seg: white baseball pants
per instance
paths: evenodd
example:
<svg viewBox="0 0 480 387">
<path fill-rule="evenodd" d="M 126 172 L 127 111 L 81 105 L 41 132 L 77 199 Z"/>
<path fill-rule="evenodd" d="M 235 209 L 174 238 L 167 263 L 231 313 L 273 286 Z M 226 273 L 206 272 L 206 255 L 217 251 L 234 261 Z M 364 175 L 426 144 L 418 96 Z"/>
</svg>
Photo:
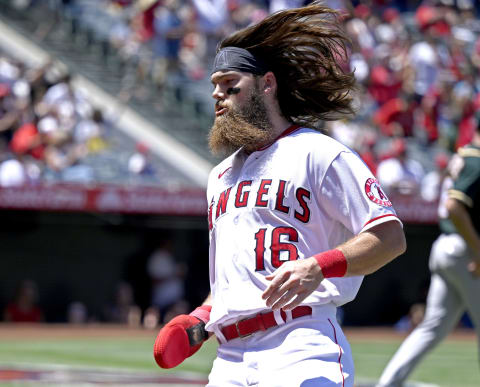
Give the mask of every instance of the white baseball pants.
<svg viewBox="0 0 480 387">
<path fill-rule="evenodd" d="M 252 386 L 265 387 L 353 387 L 354 368 L 350 347 L 336 319 L 336 308 L 330 304 L 325 306 L 314 306 L 312 315 L 298 318 L 287 322 L 263 332 L 258 332 L 246 338 L 239 338 L 220 344 L 209 378 L 208 387 Z"/>
</svg>

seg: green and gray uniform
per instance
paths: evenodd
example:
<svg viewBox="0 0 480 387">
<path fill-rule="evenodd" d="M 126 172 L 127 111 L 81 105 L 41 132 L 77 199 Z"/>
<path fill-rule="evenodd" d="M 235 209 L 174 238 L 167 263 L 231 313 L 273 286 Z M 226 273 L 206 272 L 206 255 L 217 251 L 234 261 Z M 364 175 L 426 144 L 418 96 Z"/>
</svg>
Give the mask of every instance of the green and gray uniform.
<svg viewBox="0 0 480 387">
<path fill-rule="evenodd" d="M 469 146 L 460 149 L 458 153 L 464 161 L 463 167 L 454 183 L 454 187 L 448 191 L 448 196 L 456 199 L 460 201 L 466 206 L 476 231 L 480 234 L 480 147 Z"/>
<path fill-rule="evenodd" d="M 468 271 L 467 265 L 471 261 L 469 249 L 465 241 L 457 232 L 453 224 L 447 217 L 447 213 L 444 204 L 448 197 L 457 199 L 465 205 L 470 215 L 476 231 L 480 234 L 480 147 L 469 146 L 459 150 L 458 154 L 462 157 L 462 167 L 454 182 L 449 177 L 445 180 L 442 189 L 442 197 L 439 208 L 440 226 L 442 233 L 432 245 L 429 261 L 429 265 L 431 273 L 431 281 L 428 295 L 424 320 L 405 340 L 395 354 L 383 372 L 377 387 L 396 387 L 401 386 L 425 354 L 436 346 L 456 325 L 464 312 L 468 311 L 476 330 L 477 338 L 480 338 L 480 303 L 477 299 L 480 295 L 480 279 Z"/>
</svg>

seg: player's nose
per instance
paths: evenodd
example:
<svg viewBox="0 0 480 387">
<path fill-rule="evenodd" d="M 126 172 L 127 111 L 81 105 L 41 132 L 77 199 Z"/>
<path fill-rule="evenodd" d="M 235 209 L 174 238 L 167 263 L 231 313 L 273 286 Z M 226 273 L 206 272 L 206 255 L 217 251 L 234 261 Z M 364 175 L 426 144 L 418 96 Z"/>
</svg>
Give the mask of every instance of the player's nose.
<svg viewBox="0 0 480 387">
<path fill-rule="evenodd" d="M 213 92 L 212 93 L 212 97 L 217 100 L 221 100 L 224 99 L 225 94 L 224 93 L 219 86 L 220 85 L 216 85 Z"/>
</svg>

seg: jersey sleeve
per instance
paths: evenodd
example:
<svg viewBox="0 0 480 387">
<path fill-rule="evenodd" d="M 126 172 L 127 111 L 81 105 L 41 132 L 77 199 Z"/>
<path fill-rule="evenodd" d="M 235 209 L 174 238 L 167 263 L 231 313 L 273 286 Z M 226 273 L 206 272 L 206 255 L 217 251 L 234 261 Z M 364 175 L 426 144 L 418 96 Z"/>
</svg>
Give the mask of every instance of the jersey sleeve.
<svg viewBox="0 0 480 387">
<path fill-rule="evenodd" d="M 328 167 L 320 185 L 320 204 L 330 217 L 338 221 L 354 235 L 386 221 L 395 220 L 400 222 L 390 201 L 369 169 L 359 157 L 352 152 L 341 151 Z"/>
<path fill-rule="evenodd" d="M 475 198 L 478 197 L 480 190 L 480 165 L 479 160 L 472 157 L 468 157 L 464 159 L 464 164 L 458 176 L 455 180 L 453 188 L 448 191 L 448 196 L 457 199 L 469 207 L 473 207 Z"/>
</svg>

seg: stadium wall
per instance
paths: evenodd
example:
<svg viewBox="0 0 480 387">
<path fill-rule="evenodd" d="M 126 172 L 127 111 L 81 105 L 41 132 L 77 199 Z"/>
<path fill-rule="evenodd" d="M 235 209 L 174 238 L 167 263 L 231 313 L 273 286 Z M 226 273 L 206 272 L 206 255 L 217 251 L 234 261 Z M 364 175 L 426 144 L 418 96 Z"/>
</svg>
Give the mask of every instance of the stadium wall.
<svg viewBox="0 0 480 387">
<path fill-rule="evenodd" d="M 65 322 L 69 303 L 79 300 L 86 305 L 92 318 L 101 321 L 103 307 L 111 302 L 116 284 L 123 279 L 134 285 L 136 301 L 144 309 L 148 307 L 150 291 L 149 281 L 145 268 L 147 259 L 158 240 L 167 234 L 174 242 L 175 257 L 189 266 L 186 281 L 186 297 L 193 307 L 201 302 L 208 292 L 208 235 L 205 217 L 186 217 L 133 215 L 31 211 L 4 211 L 0 215 L 3 221 L 0 228 L 0 242 L 2 254 L 0 273 L 0 307 L 4 307 L 6 303 L 13 295 L 19 281 L 26 278 L 35 280 L 39 286 L 40 300 L 48 322 Z M 366 277 L 356 300 L 344 306 L 344 324 L 349 325 L 391 325 L 407 313 L 411 304 L 423 300 L 429 279 L 428 266 L 429 249 L 438 232 L 436 225 L 407 224 L 405 228 L 408 245 L 407 253 L 372 275 Z"/>
<path fill-rule="evenodd" d="M 0 228 L 0 242 L 2 254 L 0 270 L 0 306 L 2 310 L 14 295 L 17 284 L 24 279 L 32 279 L 37 283 L 39 291 L 39 302 L 45 312 L 47 322 L 66 322 L 68 304 L 77 301 L 84 303 L 93 319 L 102 321 L 103 308 L 112 301 L 116 285 L 124 279 L 134 285 L 136 302 L 144 309 L 149 306 L 150 284 L 145 268 L 147 259 L 161 237 L 168 235 L 173 241 L 176 258 L 187 263 L 190 269 L 187 275 L 187 297 L 196 303 L 208 293 L 208 240 L 204 218 L 173 217 L 79 213 L 62 213 L 27 211 L 2 211 L 0 215 L 3 221 Z"/>
</svg>

